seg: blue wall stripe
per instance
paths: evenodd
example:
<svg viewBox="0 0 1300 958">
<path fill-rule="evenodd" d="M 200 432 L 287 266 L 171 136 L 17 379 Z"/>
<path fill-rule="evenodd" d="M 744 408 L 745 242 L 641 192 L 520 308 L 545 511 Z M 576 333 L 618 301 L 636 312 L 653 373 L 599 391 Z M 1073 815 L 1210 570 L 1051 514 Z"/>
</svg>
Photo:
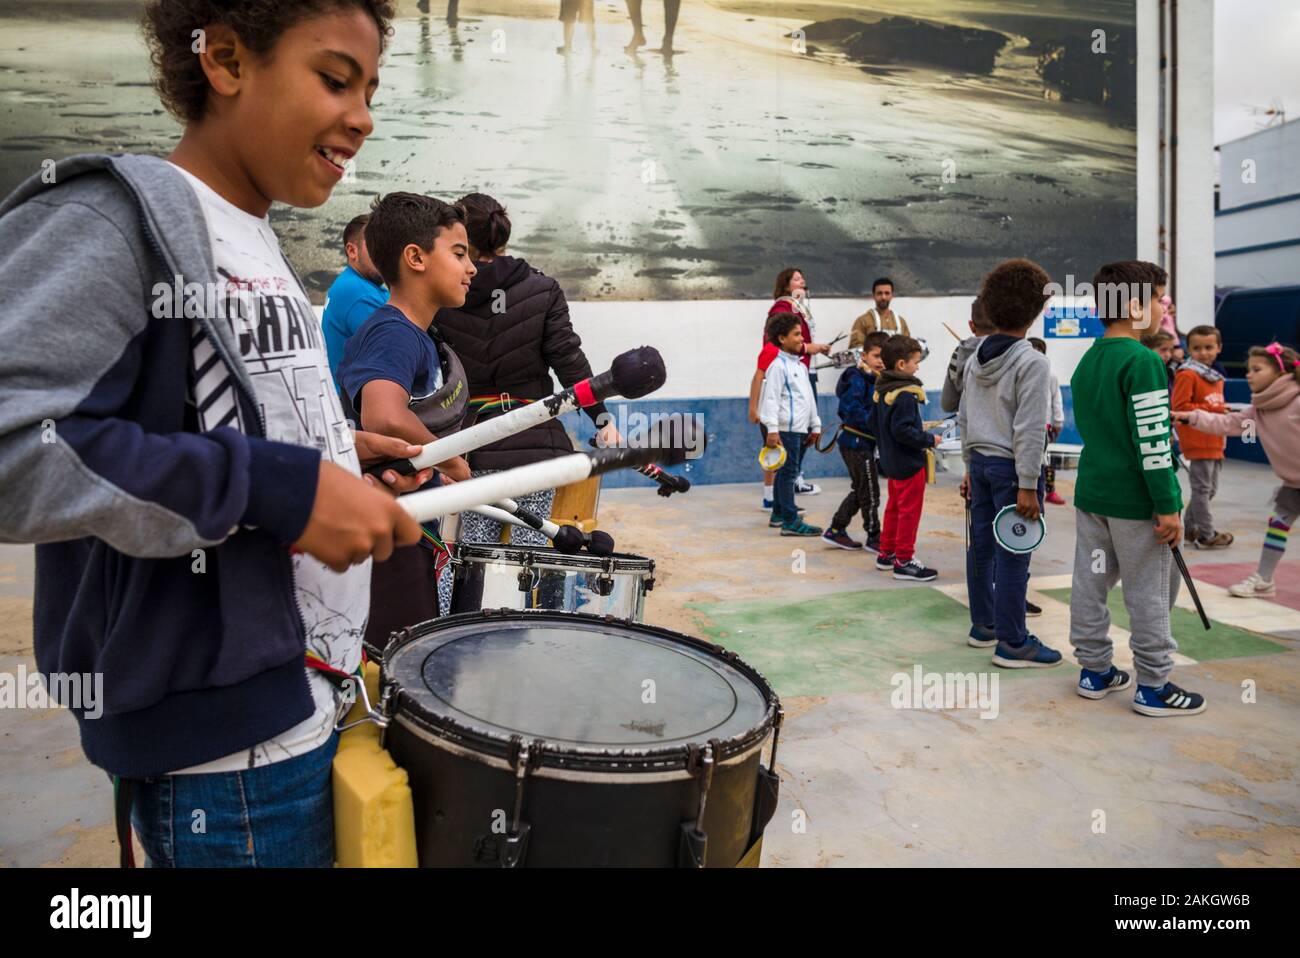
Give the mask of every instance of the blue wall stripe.
<svg viewBox="0 0 1300 958">
<path fill-rule="evenodd" d="M 607 407 L 622 431 L 621 414 L 628 425 L 636 429 L 646 429 L 652 414 L 702 415 L 709 446 L 702 457 L 668 469 L 700 484 L 762 481 L 757 456 L 761 442 L 760 427 L 748 421 L 748 400 L 744 397 L 728 398 L 616 401 L 607 402 Z M 847 477 L 847 471 L 837 450 L 833 448 L 825 455 L 809 450 L 805 458 L 805 477 Z M 605 475 L 601 483 L 605 488 L 643 487 L 654 488 L 653 481 L 627 470 Z M 571 413 L 562 417 L 565 427 L 585 445 L 596 430 L 586 415 Z M 826 431 L 832 431 L 839 422 L 835 395 L 821 394 L 818 399 L 819 412 Z M 1069 386 L 1062 386 L 1066 422 L 1060 442 L 1079 443 L 1080 439 L 1074 427 Z M 939 390 L 930 390 L 923 415 L 926 420 L 941 420 L 945 415 L 939 407 Z"/>
<path fill-rule="evenodd" d="M 1216 258 L 1223 258 L 1251 253 L 1291 247 L 1300 245 L 1300 238 L 1295 238 L 1218 251 L 1214 254 Z"/>
<path fill-rule="evenodd" d="M 1226 209 L 1220 209 L 1215 212 L 1216 218 L 1250 210 L 1292 202 L 1300 200 L 1300 192 L 1270 199 L 1253 202 Z"/>
</svg>

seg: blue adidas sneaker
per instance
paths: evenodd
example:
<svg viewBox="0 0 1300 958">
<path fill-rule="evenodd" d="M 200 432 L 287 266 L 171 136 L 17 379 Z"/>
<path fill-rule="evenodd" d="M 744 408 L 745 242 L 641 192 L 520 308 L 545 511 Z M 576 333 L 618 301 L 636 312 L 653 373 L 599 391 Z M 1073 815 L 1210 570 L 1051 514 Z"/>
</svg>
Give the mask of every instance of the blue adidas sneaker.
<svg viewBox="0 0 1300 958">
<path fill-rule="evenodd" d="M 970 628 L 967 642 L 968 646 L 975 648 L 988 648 L 996 646 L 998 642 L 994 634 L 993 627 L 975 625 Z"/>
<path fill-rule="evenodd" d="M 1043 645 L 1037 637 L 1031 634 L 1027 638 L 1025 642 L 1017 646 L 1013 646 L 1004 641 L 999 641 L 992 659 L 993 664 L 1007 668 L 1040 668 L 1057 666 L 1062 660 L 1061 653 Z"/>
<path fill-rule="evenodd" d="M 1206 703 L 1202 695 L 1186 691 L 1170 682 L 1166 682 L 1164 686 L 1157 688 L 1139 685 L 1132 705 L 1134 711 L 1147 716 L 1162 717 L 1199 714 L 1205 710 Z"/>
<path fill-rule="evenodd" d="M 1076 689 L 1077 693 L 1083 697 L 1095 700 L 1103 698 L 1110 693 L 1128 688 L 1131 683 L 1131 676 L 1126 672 L 1113 666 L 1106 672 L 1099 672 L 1087 669 L 1081 669 L 1080 679 Z"/>
</svg>

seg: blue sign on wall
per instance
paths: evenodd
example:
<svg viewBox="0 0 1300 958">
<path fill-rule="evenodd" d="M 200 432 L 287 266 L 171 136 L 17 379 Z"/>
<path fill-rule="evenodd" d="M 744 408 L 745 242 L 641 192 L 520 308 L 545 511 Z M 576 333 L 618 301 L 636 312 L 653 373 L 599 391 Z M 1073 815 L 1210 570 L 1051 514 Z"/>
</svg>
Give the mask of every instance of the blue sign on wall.
<svg viewBox="0 0 1300 958">
<path fill-rule="evenodd" d="M 1044 313 L 1044 338 L 1073 339 L 1098 338 L 1104 334 L 1104 327 L 1097 317 L 1095 307 L 1078 305 L 1065 307 L 1049 306 Z"/>
</svg>

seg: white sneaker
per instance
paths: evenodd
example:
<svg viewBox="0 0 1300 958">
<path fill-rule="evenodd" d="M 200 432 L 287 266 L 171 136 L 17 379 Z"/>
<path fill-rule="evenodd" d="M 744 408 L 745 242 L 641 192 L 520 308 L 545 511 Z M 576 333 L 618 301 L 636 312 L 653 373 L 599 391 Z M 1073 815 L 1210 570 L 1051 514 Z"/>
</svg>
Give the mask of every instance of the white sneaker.
<svg viewBox="0 0 1300 958">
<path fill-rule="evenodd" d="M 1276 587 L 1273 581 L 1264 579 L 1256 572 L 1240 582 L 1229 587 L 1228 592 L 1233 596 L 1246 598 L 1259 597 L 1272 597 L 1276 595 Z"/>
<path fill-rule="evenodd" d="M 796 494 L 803 495 L 818 495 L 821 491 L 820 486 L 814 483 L 810 483 L 800 478 L 796 482 L 795 490 Z"/>
</svg>

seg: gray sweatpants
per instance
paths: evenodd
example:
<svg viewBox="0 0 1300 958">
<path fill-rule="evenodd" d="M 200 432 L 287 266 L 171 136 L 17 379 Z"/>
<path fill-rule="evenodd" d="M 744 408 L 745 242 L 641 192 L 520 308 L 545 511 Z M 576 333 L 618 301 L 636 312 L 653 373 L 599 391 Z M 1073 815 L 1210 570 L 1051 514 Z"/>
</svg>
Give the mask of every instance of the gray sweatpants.
<svg viewBox="0 0 1300 958">
<path fill-rule="evenodd" d="M 1163 686 L 1173 668 L 1172 653 L 1178 648 L 1170 630 L 1170 611 L 1176 599 L 1181 581 L 1170 548 L 1155 539 L 1152 520 L 1119 519 L 1076 510 L 1076 548 L 1070 608 L 1070 640 L 1082 667 L 1104 673 L 1112 665 L 1113 643 L 1109 635 L 1110 615 L 1106 599 L 1117 581 L 1123 579 L 1123 599 L 1130 618 L 1130 641 L 1138 684 L 1156 687 Z"/>
<path fill-rule="evenodd" d="M 1223 463 L 1222 459 L 1190 460 L 1188 469 L 1190 490 L 1189 500 L 1184 515 L 1184 526 L 1201 538 L 1211 538 L 1217 533 L 1210 507 L 1211 500 L 1216 496 Z"/>
</svg>

